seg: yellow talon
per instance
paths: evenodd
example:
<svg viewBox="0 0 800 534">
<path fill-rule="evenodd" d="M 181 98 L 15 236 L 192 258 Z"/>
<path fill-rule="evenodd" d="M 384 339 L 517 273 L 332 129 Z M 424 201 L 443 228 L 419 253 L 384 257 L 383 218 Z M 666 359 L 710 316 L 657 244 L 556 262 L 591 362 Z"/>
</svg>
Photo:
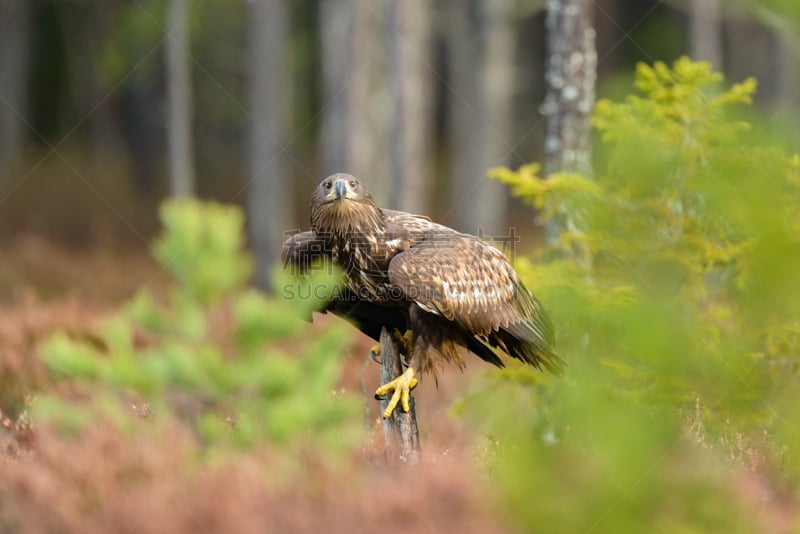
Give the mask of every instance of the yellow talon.
<svg viewBox="0 0 800 534">
<path fill-rule="evenodd" d="M 370 349 L 370 356 L 374 362 L 381 364 L 379 359 L 381 352 L 381 348 L 380 344 L 374 344 Z"/>
<path fill-rule="evenodd" d="M 410 407 L 409 403 L 410 395 L 410 391 L 418 384 L 418 380 L 415 376 L 415 371 L 411 366 L 405 372 L 390 382 L 379 387 L 375 392 L 376 397 L 383 397 L 393 390 L 394 392 L 383 415 L 384 419 L 390 418 L 399 401 L 404 412 L 410 412 Z"/>
</svg>

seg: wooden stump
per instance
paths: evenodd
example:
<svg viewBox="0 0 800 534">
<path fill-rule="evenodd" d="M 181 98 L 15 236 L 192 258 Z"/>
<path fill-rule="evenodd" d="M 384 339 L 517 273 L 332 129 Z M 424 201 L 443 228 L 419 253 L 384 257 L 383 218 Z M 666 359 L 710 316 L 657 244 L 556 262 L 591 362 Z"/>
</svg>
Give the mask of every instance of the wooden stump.
<svg viewBox="0 0 800 534">
<path fill-rule="evenodd" d="M 398 460 L 405 463 L 414 464 L 419 462 L 421 454 L 418 429 L 415 411 L 415 400 L 412 393 L 410 400 L 410 411 L 406 414 L 399 403 L 389 419 L 383 419 L 383 427 L 385 439 L 387 460 L 391 462 Z M 401 361 L 401 348 L 393 335 L 384 328 L 380 335 L 381 359 L 380 380 L 381 384 L 386 384 L 400 375 L 403 371 Z M 388 394 L 380 403 L 382 415 L 387 406 L 392 394 Z"/>
</svg>

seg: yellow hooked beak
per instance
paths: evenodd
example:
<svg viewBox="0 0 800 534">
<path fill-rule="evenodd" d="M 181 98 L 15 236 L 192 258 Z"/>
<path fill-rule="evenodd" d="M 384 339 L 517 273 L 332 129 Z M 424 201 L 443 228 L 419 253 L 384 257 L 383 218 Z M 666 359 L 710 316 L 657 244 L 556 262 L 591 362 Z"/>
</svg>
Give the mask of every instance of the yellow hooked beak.
<svg viewBox="0 0 800 534">
<path fill-rule="evenodd" d="M 352 193 L 348 184 L 346 180 L 342 179 L 337 179 L 334 184 L 327 196 L 328 199 L 333 200 L 335 199 L 342 202 L 346 199 L 352 198 Z"/>
</svg>

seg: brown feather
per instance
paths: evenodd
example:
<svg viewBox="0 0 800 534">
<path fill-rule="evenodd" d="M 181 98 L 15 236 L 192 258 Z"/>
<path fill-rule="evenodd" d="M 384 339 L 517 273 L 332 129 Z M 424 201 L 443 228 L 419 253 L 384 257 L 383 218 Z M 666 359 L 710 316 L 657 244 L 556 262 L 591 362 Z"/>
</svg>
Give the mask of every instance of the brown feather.
<svg viewBox="0 0 800 534">
<path fill-rule="evenodd" d="M 297 264 L 307 264 L 319 248 L 345 271 L 349 289 L 368 301 L 382 306 L 402 308 L 408 318 L 407 325 L 416 334 L 412 365 L 424 371 L 433 371 L 438 361 L 451 361 L 463 366 L 459 348 L 468 346 L 482 358 L 496 365 L 503 365 L 488 347 L 497 347 L 509 355 L 532 365 L 558 373 L 563 363 L 553 351 L 554 336 L 552 326 L 540 303 L 524 285 L 511 264 L 500 250 L 477 237 L 460 233 L 420 215 L 379 208 L 357 179 L 345 174 L 338 174 L 325 179 L 315 191 L 311 204 L 312 231 L 292 236 L 284 245 L 282 256 Z M 342 181 L 347 184 L 345 197 L 331 192 L 333 182 L 342 188 Z"/>
</svg>

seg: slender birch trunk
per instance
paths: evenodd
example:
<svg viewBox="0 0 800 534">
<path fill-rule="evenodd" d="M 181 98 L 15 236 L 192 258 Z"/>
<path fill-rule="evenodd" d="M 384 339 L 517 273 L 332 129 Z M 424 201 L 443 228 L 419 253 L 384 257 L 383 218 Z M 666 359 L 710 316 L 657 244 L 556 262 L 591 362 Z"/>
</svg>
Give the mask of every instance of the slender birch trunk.
<svg viewBox="0 0 800 534">
<path fill-rule="evenodd" d="M 192 88 L 189 52 L 190 48 L 188 10 L 188 0 L 169 0 L 168 9 L 168 28 L 169 36 L 165 43 L 166 53 L 166 74 L 168 97 L 168 117 L 167 124 L 169 185 L 170 195 L 174 197 L 187 197 L 195 193 L 192 134 Z"/>
<path fill-rule="evenodd" d="M 256 280 L 259 285 L 267 287 L 269 270 L 278 257 L 284 233 L 288 228 L 292 199 L 286 197 L 292 189 L 287 182 L 287 159 L 283 149 L 287 142 L 288 112 L 290 108 L 291 80 L 288 64 L 288 42 L 289 24 L 288 5 L 285 0 L 259 0 L 250 5 L 248 108 L 251 114 L 247 159 L 249 163 L 247 200 L 249 227 L 257 262 Z"/>
</svg>

